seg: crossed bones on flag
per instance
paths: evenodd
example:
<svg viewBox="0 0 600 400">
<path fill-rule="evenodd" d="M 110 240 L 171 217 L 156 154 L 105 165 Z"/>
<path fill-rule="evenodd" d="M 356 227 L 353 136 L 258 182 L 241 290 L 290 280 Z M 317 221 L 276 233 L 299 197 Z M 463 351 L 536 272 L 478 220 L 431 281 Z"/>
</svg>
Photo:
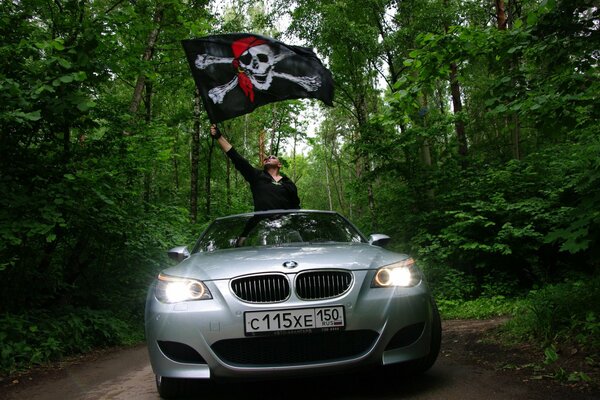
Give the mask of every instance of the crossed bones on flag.
<svg viewBox="0 0 600 400">
<path fill-rule="evenodd" d="M 298 85 L 310 92 L 317 91 L 321 86 L 321 80 L 319 76 L 295 76 L 287 73 L 275 71 L 276 65 L 281 61 L 295 54 L 292 50 L 282 48 L 276 52 L 265 40 L 250 36 L 238 40 L 232 43 L 233 57 L 221 57 L 208 54 L 199 54 L 194 63 L 197 69 L 203 70 L 214 64 L 231 64 L 237 73 L 228 83 L 209 89 L 208 94 L 214 104 L 221 104 L 228 93 L 239 85 L 250 101 L 254 103 L 254 88 L 263 91 L 268 91 L 274 78 L 283 79 Z"/>
</svg>

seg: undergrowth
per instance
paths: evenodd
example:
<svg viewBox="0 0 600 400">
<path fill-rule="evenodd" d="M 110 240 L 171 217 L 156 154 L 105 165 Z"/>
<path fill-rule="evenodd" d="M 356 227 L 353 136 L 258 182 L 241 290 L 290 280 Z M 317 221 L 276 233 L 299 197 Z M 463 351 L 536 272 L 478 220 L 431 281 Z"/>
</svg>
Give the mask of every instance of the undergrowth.
<svg viewBox="0 0 600 400">
<path fill-rule="evenodd" d="M 498 295 L 490 297 L 482 297 L 477 299 L 467 300 L 445 299 L 438 299 L 437 304 L 443 318 L 448 319 L 483 319 L 501 316 L 508 316 L 513 315 L 520 306 L 522 306 L 523 300 L 521 299 L 508 298 L 504 296 Z"/>
<path fill-rule="evenodd" d="M 143 340 L 143 325 L 134 318 L 130 319 L 116 316 L 113 311 L 101 310 L 67 308 L 59 311 L 39 311 L 21 315 L 9 314 L 0 315 L 0 375 L 8 376 L 17 372 L 73 355 L 85 353 L 94 349 L 114 346 L 134 344 Z"/>
<path fill-rule="evenodd" d="M 441 296 L 435 299 L 443 319 L 483 319 L 501 316 L 509 317 L 497 332 L 496 338 L 507 344 L 517 345 L 521 343 L 529 343 L 539 349 L 541 357 L 538 363 L 531 364 L 533 379 L 551 378 L 568 384 L 579 383 L 600 385 L 600 381 L 594 383 L 595 377 L 579 369 L 567 369 L 561 359 L 572 354 L 580 353 L 588 367 L 600 366 L 600 276 L 580 276 L 531 290 L 527 294 L 520 296 L 492 295 L 471 299 L 449 298 Z M 445 288 L 445 293 L 461 293 L 461 289 Z"/>
<path fill-rule="evenodd" d="M 530 291 L 512 319 L 506 324 L 505 329 L 508 335 L 518 340 L 534 341 L 546 346 L 567 341 L 589 349 L 600 350 L 600 276 L 586 279 L 570 279 L 560 283 L 548 285 L 542 288 Z"/>
<path fill-rule="evenodd" d="M 521 293 L 504 280 L 483 279 L 483 284 L 478 285 L 467 275 L 453 270 L 449 270 L 438 276 L 430 285 L 442 316 L 446 319 L 481 319 L 502 316 L 510 317 L 502 330 L 506 338 L 516 341 L 536 343 L 545 348 L 553 344 L 567 342 L 596 351 L 600 350 L 600 277 L 596 274 L 571 276 L 556 283 L 550 283 Z"/>
</svg>

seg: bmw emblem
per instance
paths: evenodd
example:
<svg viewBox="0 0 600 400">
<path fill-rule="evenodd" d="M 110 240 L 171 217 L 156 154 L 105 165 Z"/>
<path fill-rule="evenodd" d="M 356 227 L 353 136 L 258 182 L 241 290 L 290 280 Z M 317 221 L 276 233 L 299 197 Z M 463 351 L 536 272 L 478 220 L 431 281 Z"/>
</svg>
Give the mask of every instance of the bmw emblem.
<svg viewBox="0 0 600 400">
<path fill-rule="evenodd" d="M 285 268 L 292 269 L 298 266 L 298 263 L 294 261 L 287 261 L 283 263 L 283 267 Z"/>
</svg>

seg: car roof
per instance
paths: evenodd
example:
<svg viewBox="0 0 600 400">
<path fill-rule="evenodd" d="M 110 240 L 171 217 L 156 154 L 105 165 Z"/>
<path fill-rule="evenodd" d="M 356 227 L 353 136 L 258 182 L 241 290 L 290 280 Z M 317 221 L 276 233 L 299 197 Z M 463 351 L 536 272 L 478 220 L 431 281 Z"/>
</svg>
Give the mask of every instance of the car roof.
<svg viewBox="0 0 600 400">
<path fill-rule="evenodd" d="M 298 213 L 304 213 L 327 214 L 334 214 L 339 215 L 338 211 L 322 210 L 300 209 L 276 209 L 278 210 L 259 211 L 232 215 L 215 218 L 216 221 L 221 220 L 232 218 L 243 217 L 248 217 L 260 215 L 285 214 Z"/>
</svg>

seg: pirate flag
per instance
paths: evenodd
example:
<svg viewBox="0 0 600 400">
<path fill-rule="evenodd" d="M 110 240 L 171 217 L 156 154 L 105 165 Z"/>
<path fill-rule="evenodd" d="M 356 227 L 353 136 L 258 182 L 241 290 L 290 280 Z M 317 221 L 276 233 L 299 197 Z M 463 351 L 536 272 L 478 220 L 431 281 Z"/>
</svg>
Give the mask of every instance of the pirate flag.
<svg viewBox="0 0 600 400">
<path fill-rule="evenodd" d="M 331 107 L 333 98 L 333 81 L 330 71 L 326 69 L 312 50 L 308 48 L 288 45 L 268 37 L 253 34 L 236 33 L 210 36 L 197 39 L 186 40 L 182 42 L 194 79 L 212 124 L 251 112 L 258 107 L 277 101 L 300 98 L 317 98 Z"/>
</svg>

